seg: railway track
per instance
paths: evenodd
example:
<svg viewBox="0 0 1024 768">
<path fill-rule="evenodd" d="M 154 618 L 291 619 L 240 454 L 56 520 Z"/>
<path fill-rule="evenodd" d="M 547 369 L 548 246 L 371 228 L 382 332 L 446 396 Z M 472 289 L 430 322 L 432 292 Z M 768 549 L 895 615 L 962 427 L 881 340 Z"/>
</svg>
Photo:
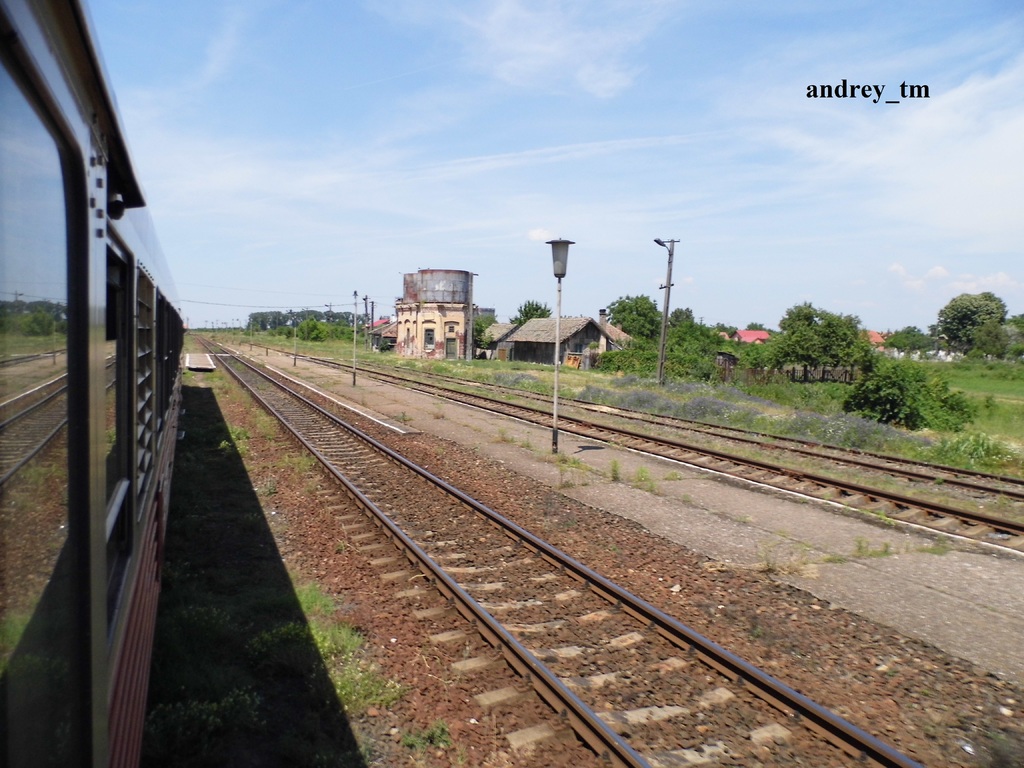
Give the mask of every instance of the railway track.
<svg viewBox="0 0 1024 768">
<path fill-rule="evenodd" d="M 0 404 L 0 487 L 7 483 L 23 467 L 46 448 L 61 432 L 67 424 L 67 374 L 61 374 L 19 393 Z M 107 380 L 106 385 L 109 391 L 114 385 L 114 360 L 109 360 L 106 367 Z M 38 354 L 35 358 L 47 357 Z"/>
<path fill-rule="evenodd" d="M 560 400 L 559 429 L 570 433 L 738 479 L 837 504 L 1015 552 L 1024 552 L 1024 480 L 917 462 L 876 453 L 852 452 L 804 441 L 785 440 L 744 431 L 625 411 L 577 401 Z M 455 380 L 436 383 L 382 369 L 363 370 L 363 374 L 440 398 L 547 427 L 551 424 L 550 405 L 526 405 L 509 399 L 543 399 L 531 392 Z M 608 417 L 600 421 L 576 414 L 569 408 L 621 417 L 656 428 L 642 430 L 614 425 Z M 739 447 L 724 448 L 692 439 L 679 439 L 683 432 L 716 438 L 725 437 Z M 782 454 L 816 460 L 819 466 L 808 468 L 773 460 Z M 308 357 L 309 362 L 345 369 L 351 365 Z M 498 396 L 465 391 L 469 389 L 499 392 Z M 998 515 L 985 511 L 1000 510 Z"/>
<path fill-rule="evenodd" d="M 3 419 L 0 423 L 0 487 L 7 483 L 17 472 L 44 449 L 61 431 L 67 423 L 67 391 L 66 376 L 60 376 L 0 405 L 0 413 Z"/>
<path fill-rule="evenodd" d="M 755 754 L 763 765 L 862 765 L 911 766 L 915 762 L 581 564 L 368 437 L 238 358 L 221 356 L 226 367 L 319 458 L 366 510 L 366 518 L 341 521 L 352 544 L 373 548 L 381 537 L 389 538 L 402 554 L 375 558 L 383 576 L 412 598 L 427 580 L 451 600 L 494 649 L 593 750 L 617 766 L 675 766 Z M 492 658 L 466 659 L 466 665 L 494 663 Z"/>
</svg>

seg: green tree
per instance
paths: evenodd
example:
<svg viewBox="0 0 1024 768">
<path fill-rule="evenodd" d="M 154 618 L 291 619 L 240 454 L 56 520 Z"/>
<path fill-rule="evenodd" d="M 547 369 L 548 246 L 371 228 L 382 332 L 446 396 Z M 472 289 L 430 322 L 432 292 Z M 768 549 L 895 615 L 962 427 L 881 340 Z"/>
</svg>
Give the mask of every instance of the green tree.
<svg viewBox="0 0 1024 768">
<path fill-rule="evenodd" d="M 722 340 L 715 329 L 695 322 L 691 321 L 670 328 L 666 345 L 666 374 L 672 378 L 687 378 L 708 381 L 716 379 L 718 375 L 715 357 Z"/>
<path fill-rule="evenodd" d="M 944 336 L 952 348 L 962 352 L 968 351 L 973 347 L 975 331 L 991 319 L 1001 325 L 1005 321 L 1007 308 L 1005 302 L 990 292 L 984 292 L 979 294 L 961 294 L 951 300 L 939 311 L 937 323 L 935 327 L 937 334 Z"/>
<path fill-rule="evenodd" d="M 694 323 L 694 315 L 692 309 L 688 308 L 678 308 L 670 312 L 669 319 L 669 326 L 673 328 L 682 325 Z"/>
<path fill-rule="evenodd" d="M 736 352 L 739 358 L 740 364 L 743 368 L 758 369 L 770 369 L 777 366 L 777 356 L 774 349 L 776 336 L 767 342 L 762 344 L 744 343 L 736 344 Z"/>
<path fill-rule="evenodd" d="M 653 341 L 659 337 L 660 333 L 662 317 L 655 302 L 648 296 L 625 296 L 611 302 L 608 306 L 608 321 L 637 340 Z"/>
<path fill-rule="evenodd" d="M 975 329 L 973 336 L 972 353 L 977 353 L 984 356 L 1003 357 L 1006 353 L 1010 345 L 1010 338 L 1009 334 L 1002 324 L 994 319 L 989 319 Z"/>
<path fill-rule="evenodd" d="M 40 308 L 36 308 L 31 314 L 24 318 L 21 329 L 23 334 L 27 336 L 47 336 L 52 335 L 55 331 L 56 323 L 52 315 Z"/>
<path fill-rule="evenodd" d="M 836 314 L 814 307 L 809 302 L 789 308 L 779 324 L 780 333 L 773 337 L 772 349 L 775 368 L 791 363 L 811 367 L 826 366 L 859 365 L 870 356 L 871 346 L 863 335 L 859 320 L 856 316 Z"/>
<path fill-rule="evenodd" d="M 474 349 L 482 348 L 486 348 L 494 341 L 488 330 L 496 321 L 495 315 L 487 314 L 485 315 L 477 315 L 474 317 L 473 332 L 473 339 Z"/>
<path fill-rule="evenodd" d="M 312 317 L 308 317 L 299 324 L 297 331 L 299 338 L 305 341 L 310 341 L 319 342 L 328 339 L 328 328 L 326 324 Z"/>
<path fill-rule="evenodd" d="M 884 423 L 890 423 L 913 430 L 929 428 L 959 431 L 972 420 L 975 414 L 974 408 L 963 394 L 949 390 L 947 382 L 938 376 L 929 377 L 924 367 L 919 363 L 876 356 L 850 390 L 843 404 L 844 410 Z"/>
<path fill-rule="evenodd" d="M 516 325 L 521 325 L 531 319 L 538 318 L 546 318 L 551 317 L 552 313 L 548 306 L 535 301 L 529 300 L 520 305 L 517 310 L 517 314 L 510 319 L 510 322 Z"/>
<path fill-rule="evenodd" d="M 933 338 L 916 327 L 909 326 L 887 336 L 884 346 L 903 352 L 919 352 L 933 349 L 935 342 Z"/>
<path fill-rule="evenodd" d="M 1004 327 L 1008 336 L 1009 346 L 1006 353 L 1007 358 L 1016 359 L 1024 358 L 1024 314 L 1019 314 L 1008 318 Z"/>
</svg>

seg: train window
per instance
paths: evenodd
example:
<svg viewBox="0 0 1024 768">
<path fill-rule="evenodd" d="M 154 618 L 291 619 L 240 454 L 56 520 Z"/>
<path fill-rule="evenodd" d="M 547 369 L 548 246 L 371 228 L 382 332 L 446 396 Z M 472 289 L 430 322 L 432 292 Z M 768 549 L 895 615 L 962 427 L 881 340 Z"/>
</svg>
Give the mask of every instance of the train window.
<svg viewBox="0 0 1024 768">
<path fill-rule="evenodd" d="M 156 410 L 156 388 L 154 334 L 154 320 L 156 295 L 153 283 L 144 272 L 139 271 L 137 283 L 136 334 L 136 431 L 138 437 L 136 447 L 137 458 L 136 475 L 138 482 L 136 493 L 140 513 L 144 509 L 143 498 L 149 486 L 153 470 Z"/>
<path fill-rule="evenodd" d="M 108 249 L 107 261 L 106 318 L 107 384 L 106 397 L 106 496 L 107 500 L 106 519 L 107 616 L 108 626 L 112 626 L 132 548 L 132 510 L 131 479 L 133 458 L 131 364 L 130 344 L 131 320 L 131 296 L 128 265 L 114 249 Z"/>
<path fill-rule="evenodd" d="M 0 695 L 0 764 L 11 766 L 35 764 L 44 756 L 48 764 L 74 764 L 84 746 L 78 698 L 68 693 L 79 689 L 84 671 L 80 649 L 88 643 L 75 619 L 78 614 L 76 557 L 69 535 L 67 420 L 68 231 L 62 147 L 20 87 L 4 59 L 0 64 L 0 387 L 0 439 L 5 447 L 0 458 Z"/>
<path fill-rule="evenodd" d="M 127 447 L 130 443 L 130 412 L 127 404 L 131 393 L 127 391 L 131 364 L 128 348 L 130 321 L 128 266 L 114 250 L 108 249 L 107 266 L 106 317 L 106 381 L 107 489 L 107 501 L 113 497 L 117 484 L 131 475 L 130 453 Z"/>
</svg>

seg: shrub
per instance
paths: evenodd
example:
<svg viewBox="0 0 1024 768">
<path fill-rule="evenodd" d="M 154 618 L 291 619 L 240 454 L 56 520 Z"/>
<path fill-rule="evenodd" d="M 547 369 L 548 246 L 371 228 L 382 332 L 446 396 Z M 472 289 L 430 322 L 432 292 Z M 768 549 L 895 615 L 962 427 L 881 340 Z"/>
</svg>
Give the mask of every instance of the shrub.
<svg viewBox="0 0 1024 768">
<path fill-rule="evenodd" d="M 915 430 L 927 427 L 958 432 L 975 416 L 975 409 L 962 393 L 950 391 L 946 381 L 937 376 L 929 376 L 924 368 L 910 361 L 878 358 L 865 370 L 864 374 L 853 386 L 843 404 L 844 410 L 884 423 L 893 424 Z"/>
</svg>

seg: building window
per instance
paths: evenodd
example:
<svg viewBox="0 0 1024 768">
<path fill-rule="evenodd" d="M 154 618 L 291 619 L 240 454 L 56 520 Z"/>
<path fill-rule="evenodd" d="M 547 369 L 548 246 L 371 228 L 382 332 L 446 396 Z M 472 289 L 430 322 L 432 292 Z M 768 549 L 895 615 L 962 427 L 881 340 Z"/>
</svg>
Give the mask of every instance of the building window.
<svg viewBox="0 0 1024 768">
<path fill-rule="evenodd" d="M 435 344 L 435 332 L 433 328 L 429 328 L 424 330 L 424 345 L 425 349 L 432 349 Z"/>
<path fill-rule="evenodd" d="M 447 327 L 447 333 L 450 334 L 454 334 L 456 326 L 453 324 L 449 324 Z"/>
</svg>

